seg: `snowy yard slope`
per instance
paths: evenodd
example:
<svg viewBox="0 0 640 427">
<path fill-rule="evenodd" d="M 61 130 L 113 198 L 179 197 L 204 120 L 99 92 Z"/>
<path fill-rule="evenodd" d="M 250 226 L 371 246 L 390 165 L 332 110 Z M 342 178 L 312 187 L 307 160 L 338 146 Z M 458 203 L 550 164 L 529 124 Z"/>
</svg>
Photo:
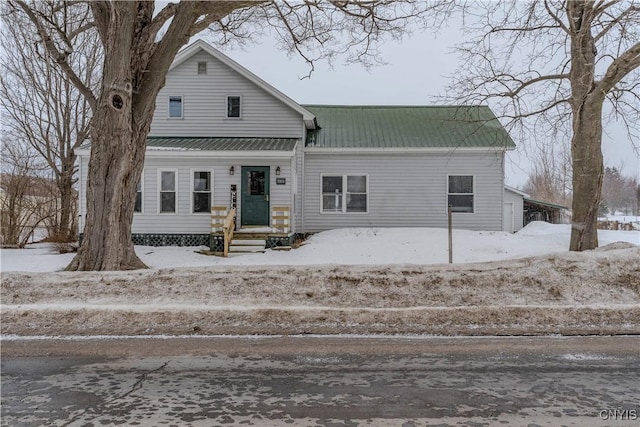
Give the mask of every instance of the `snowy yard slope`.
<svg viewBox="0 0 640 427">
<path fill-rule="evenodd" d="M 469 240 L 460 253 L 466 260 L 520 256 L 540 252 L 544 254 L 490 262 L 429 265 L 415 265 L 444 261 L 440 249 L 418 240 L 426 235 L 434 242 L 447 237 L 442 230 L 382 230 L 364 229 L 338 230 L 314 236 L 303 248 L 289 252 L 227 260 L 196 255 L 183 248 L 185 254 L 212 263 L 206 267 L 187 267 L 175 260 L 179 267 L 122 272 L 2 273 L 2 335 L 9 335 L 271 334 L 340 333 L 500 334 L 640 334 L 640 247 L 629 243 L 612 243 L 593 251 L 574 253 L 562 249 L 568 237 L 563 235 L 564 227 L 534 224 L 518 234 L 457 232 L 456 237 Z M 252 266 L 223 264 L 250 258 L 264 261 Z M 341 233 L 346 244 L 335 246 L 330 233 Z M 380 238 L 392 235 L 397 238 L 382 251 Z M 176 256 L 176 248 L 158 252 Z M 357 263 L 362 265 L 337 265 L 338 261 Z M 310 260 L 299 258 L 304 253 Z"/>
<path fill-rule="evenodd" d="M 136 247 L 137 253 L 148 266 L 155 269 L 161 268 L 248 265 L 322 265 L 326 264 L 355 265 L 410 264 L 425 265 L 448 263 L 447 230 L 435 228 L 350 228 L 333 230 L 313 235 L 301 248 L 287 252 L 269 250 L 264 254 L 250 255 L 232 258 L 208 256 L 195 253 L 200 248 L 186 247 Z M 556 225 L 535 221 L 517 233 L 454 230 L 454 263 L 497 261 L 567 251 L 569 243 L 570 225 Z M 1 250 L 1 271 L 49 272 L 63 269 L 71 260 L 72 254 L 57 255 L 49 244 L 36 244 L 22 250 Z M 599 230 L 600 246 L 619 241 L 640 245 L 640 231 L 611 231 Z"/>
</svg>

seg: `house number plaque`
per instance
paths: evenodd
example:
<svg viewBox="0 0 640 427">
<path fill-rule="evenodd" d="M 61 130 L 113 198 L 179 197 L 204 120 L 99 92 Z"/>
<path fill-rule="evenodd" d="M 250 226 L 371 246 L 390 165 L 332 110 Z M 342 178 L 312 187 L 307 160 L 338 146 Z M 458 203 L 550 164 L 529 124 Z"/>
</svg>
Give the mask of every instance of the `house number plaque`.
<svg viewBox="0 0 640 427">
<path fill-rule="evenodd" d="M 286 178 L 276 178 L 276 185 L 286 185 Z"/>
</svg>

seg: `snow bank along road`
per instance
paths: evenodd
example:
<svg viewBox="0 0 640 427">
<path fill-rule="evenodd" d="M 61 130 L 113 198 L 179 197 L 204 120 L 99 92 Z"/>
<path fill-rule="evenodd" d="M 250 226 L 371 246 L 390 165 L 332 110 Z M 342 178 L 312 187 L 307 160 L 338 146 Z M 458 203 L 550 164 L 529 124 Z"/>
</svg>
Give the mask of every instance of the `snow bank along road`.
<svg viewBox="0 0 640 427">
<path fill-rule="evenodd" d="M 422 266 L 409 265 L 371 266 L 278 266 L 183 268 L 126 272 L 82 273 L 5 273 L 2 278 L 2 333 L 5 338 L 15 335 L 147 335 L 151 334 L 194 335 L 234 334 L 369 333 L 496 335 L 523 334 L 640 334 L 640 248 L 627 243 L 617 243 L 584 253 L 562 253 L 512 260 L 477 264 Z"/>
</svg>

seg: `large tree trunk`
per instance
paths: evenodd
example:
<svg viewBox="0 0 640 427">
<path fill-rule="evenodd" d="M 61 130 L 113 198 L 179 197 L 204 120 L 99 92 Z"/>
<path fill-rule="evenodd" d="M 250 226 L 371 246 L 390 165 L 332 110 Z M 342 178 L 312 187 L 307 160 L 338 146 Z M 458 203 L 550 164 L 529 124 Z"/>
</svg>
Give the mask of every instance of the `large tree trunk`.
<svg viewBox="0 0 640 427">
<path fill-rule="evenodd" d="M 155 33 L 147 31 L 152 19 L 153 2 L 112 2 L 107 5 L 91 3 L 98 30 L 105 48 L 105 58 L 101 91 L 93 112 L 91 127 L 91 154 L 88 171 L 87 194 L 87 211 L 82 245 L 67 270 L 122 270 L 147 268 L 136 255 L 131 237 L 131 231 L 137 186 L 143 168 L 147 138 L 154 112 L 156 96 L 164 84 L 166 73 L 180 47 L 188 42 L 190 35 L 189 30 L 198 17 L 194 10 L 198 4 L 194 2 L 182 2 L 174 6 L 177 11 L 162 42 L 154 43 Z M 236 8 L 232 1 L 227 7 Z"/>
<path fill-rule="evenodd" d="M 133 73 L 131 60 L 139 55 L 132 47 L 136 15 L 136 2 L 123 2 L 115 5 L 106 20 L 105 57 L 102 86 L 91 124 L 91 153 L 88 170 L 87 193 L 87 207 L 82 245 L 67 270 L 123 270 L 145 268 L 144 264 L 136 255 L 131 237 L 131 231 L 137 183 L 143 167 L 145 144 L 152 116 L 148 115 L 147 122 L 141 127 L 133 123 L 134 109 Z"/>
<path fill-rule="evenodd" d="M 574 129 L 572 141 L 573 184 L 572 223 L 570 246 L 570 251 L 580 251 L 592 249 L 598 247 L 597 224 L 597 218 L 604 173 L 601 145 L 602 125 L 602 103 L 586 101 L 581 111 L 574 111 L 573 115 Z"/>
<path fill-rule="evenodd" d="M 570 251 L 580 251 L 593 249 L 598 246 L 597 231 L 597 214 L 599 206 L 604 172 L 601 146 L 602 132 L 602 108 L 605 95 L 596 91 L 595 77 L 596 50 L 594 37 L 591 32 L 593 15 L 590 2 L 583 0 L 567 1 L 566 6 L 571 28 L 571 64 L 570 77 L 572 92 L 571 104 L 572 108 L 573 133 L 571 145 L 573 170 L 573 181 L 572 224 L 570 246 Z"/>
<path fill-rule="evenodd" d="M 127 116 L 123 114 L 117 119 L 118 113 L 109 111 L 101 112 L 93 117 L 92 130 L 92 146 L 87 187 L 87 215 L 82 244 L 77 255 L 66 270 L 123 270 L 145 268 L 145 264 L 136 255 L 131 237 L 131 229 L 137 184 L 143 167 L 145 142 L 148 131 L 141 135 L 133 135 L 131 123 Z"/>
</svg>

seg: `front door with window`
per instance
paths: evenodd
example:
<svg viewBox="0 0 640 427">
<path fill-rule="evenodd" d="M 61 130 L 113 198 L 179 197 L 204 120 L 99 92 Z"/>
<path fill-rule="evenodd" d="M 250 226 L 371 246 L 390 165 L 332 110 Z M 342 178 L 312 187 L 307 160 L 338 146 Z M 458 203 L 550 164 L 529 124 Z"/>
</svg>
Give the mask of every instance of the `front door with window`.
<svg viewBox="0 0 640 427">
<path fill-rule="evenodd" d="M 250 167 L 242 166 L 241 206 L 241 226 L 269 226 L 269 206 L 270 184 L 269 179 L 270 167 Z"/>
</svg>

